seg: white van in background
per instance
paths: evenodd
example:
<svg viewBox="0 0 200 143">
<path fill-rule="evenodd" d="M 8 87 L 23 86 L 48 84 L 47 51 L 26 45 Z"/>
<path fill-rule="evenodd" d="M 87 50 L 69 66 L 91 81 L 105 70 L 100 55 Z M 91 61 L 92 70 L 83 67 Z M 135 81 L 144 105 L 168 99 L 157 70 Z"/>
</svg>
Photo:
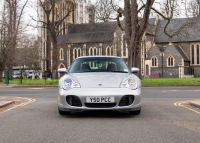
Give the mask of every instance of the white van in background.
<svg viewBox="0 0 200 143">
<path fill-rule="evenodd" d="M 32 76 L 35 76 L 35 78 L 39 77 L 39 73 L 37 71 L 33 70 L 29 70 L 27 73 L 27 78 L 32 78 Z"/>
</svg>

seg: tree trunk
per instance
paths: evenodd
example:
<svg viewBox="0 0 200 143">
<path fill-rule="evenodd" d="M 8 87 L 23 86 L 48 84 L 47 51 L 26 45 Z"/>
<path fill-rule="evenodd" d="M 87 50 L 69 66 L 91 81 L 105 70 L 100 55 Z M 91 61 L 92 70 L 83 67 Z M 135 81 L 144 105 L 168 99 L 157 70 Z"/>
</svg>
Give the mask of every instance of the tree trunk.
<svg viewBox="0 0 200 143">
<path fill-rule="evenodd" d="M 2 82 L 2 76 L 3 72 L 0 68 L 0 82 Z"/>
<path fill-rule="evenodd" d="M 57 79 L 58 77 L 57 71 L 59 60 L 59 52 L 57 40 L 54 39 L 53 41 L 53 45 L 52 49 L 53 47 L 52 52 L 52 68 L 53 78 Z"/>
<path fill-rule="evenodd" d="M 142 38 L 146 29 L 148 22 L 150 11 L 152 6 L 154 2 L 154 0 L 148 0 L 145 5 L 144 3 L 143 10 L 143 14 L 140 18 L 138 15 L 140 15 L 137 13 L 141 12 L 142 14 L 142 11 L 138 11 L 138 4 L 136 0 L 124 0 L 124 13 L 125 30 L 126 40 L 129 53 L 128 56 L 128 64 L 129 68 L 134 67 L 141 69 L 141 48 Z M 142 73 L 138 74 L 141 75 L 141 74 Z"/>
</svg>

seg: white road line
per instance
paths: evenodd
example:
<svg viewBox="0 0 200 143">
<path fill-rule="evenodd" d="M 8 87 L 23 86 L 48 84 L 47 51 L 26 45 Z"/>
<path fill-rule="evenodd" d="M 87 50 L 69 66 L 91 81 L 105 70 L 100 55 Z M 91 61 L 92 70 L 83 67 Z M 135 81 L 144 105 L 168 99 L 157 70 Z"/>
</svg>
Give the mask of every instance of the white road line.
<svg viewBox="0 0 200 143">
<path fill-rule="evenodd" d="M 23 100 L 29 100 L 26 102 L 22 103 L 18 105 L 8 109 L 0 113 L 1 114 L 2 114 L 6 112 L 21 106 L 24 106 L 31 103 L 35 102 L 36 100 L 32 98 L 16 97 L 17 98 L 20 100 L 20 99 Z"/>
<path fill-rule="evenodd" d="M 33 89 L 38 90 L 43 89 L 45 88 L 27 88 L 29 89 Z"/>
<path fill-rule="evenodd" d="M 182 101 L 176 102 L 175 101 L 174 106 L 180 106 L 190 110 L 198 114 L 200 114 L 200 112 L 199 112 L 195 110 L 185 106 L 184 103 L 188 103 L 192 101 L 190 100 L 186 101 Z"/>
<path fill-rule="evenodd" d="M 169 90 L 167 91 L 174 92 L 200 92 L 200 90 Z M 165 90 L 161 91 L 164 92 L 168 92 Z"/>
</svg>

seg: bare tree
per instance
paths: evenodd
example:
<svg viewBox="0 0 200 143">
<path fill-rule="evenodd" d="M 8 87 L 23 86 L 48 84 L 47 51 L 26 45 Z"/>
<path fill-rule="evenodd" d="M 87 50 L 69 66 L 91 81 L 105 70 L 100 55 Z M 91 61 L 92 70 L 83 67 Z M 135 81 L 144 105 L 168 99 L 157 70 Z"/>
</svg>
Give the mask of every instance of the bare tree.
<svg viewBox="0 0 200 143">
<path fill-rule="evenodd" d="M 19 42 L 18 43 L 18 48 L 16 48 L 16 52 L 19 54 L 16 54 L 16 58 L 14 64 L 16 65 L 25 66 L 25 65 L 29 67 L 31 69 L 40 69 L 39 62 L 40 59 L 39 54 L 39 41 L 40 43 L 39 39 L 36 39 L 36 37 L 32 35 L 30 35 L 24 34 L 21 38 Z M 24 58 L 21 58 L 22 57 Z"/>
<path fill-rule="evenodd" d="M 140 67 L 140 49 L 142 41 L 142 38 L 147 27 L 149 17 L 152 6 L 154 2 L 154 0 L 149 0 L 145 2 L 147 3 L 142 3 L 142 1 L 141 0 L 139 4 L 137 0 L 124 0 L 124 9 L 120 8 L 118 10 L 118 16 L 117 18 L 119 27 L 125 32 L 127 45 L 129 53 L 128 54 L 128 63 L 129 67 L 134 67 L 132 66 L 139 67 Z M 120 20 L 119 18 L 123 15 L 124 17 L 124 28 L 120 22 Z M 140 6 L 141 4 L 141 8 Z"/>
<path fill-rule="evenodd" d="M 119 3 L 117 3 L 117 1 L 119 2 L 119 0 L 115 1 L 117 0 L 97 0 L 95 4 L 95 20 L 98 22 L 103 22 L 101 21 L 106 22 L 112 20 L 116 20 L 117 12 L 118 7 L 119 9 Z"/>
<path fill-rule="evenodd" d="M 192 23 L 192 21 L 189 21 L 184 23 L 180 23 L 178 27 L 179 28 L 175 28 L 177 29 L 175 30 L 168 29 L 168 28 L 170 24 L 171 20 L 173 20 L 174 17 L 177 17 L 182 14 L 181 13 L 182 10 L 180 10 L 180 1 L 176 0 L 166 0 L 161 4 L 165 7 L 162 9 L 161 8 L 161 12 L 157 9 L 153 7 L 151 9 L 161 16 L 165 21 L 166 19 L 166 24 L 164 26 L 164 32 L 167 36 L 171 38 L 175 36 L 176 36 L 181 33 L 186 26 Z"/>
<path fill-rule="evenodd" d="M 166 20 L 166 25 L 164 25 L 164 33 L 171 38 L 179 34 L 184 28 L 189 23 L 185 23 L 181 24 L 178 29 L 174 31 L 170 31 L 169 32 L 168 27 L 175 14 L 178 15 L 179 13 L 180 12 L 176 11 L 178 7 L 179 6 L 177 1 L 175 0 L 165 0 L 163 4 L 164 5 L 163 9 L 157 9 L 152 6 L 155 2 L 155 0 L 144 0 L 146 1 L 140 0 L 124 0 L 124 9 L 120 8 L 117 10 L 118 14 L 117 19 L 119 27 L 125 32 L 127 45 L 129 53 L 128 56 L 128 63 L 129 67 L 141 67 L 141 60 L 140 62 L 142 39 L 147 27 L 150 14 L 151 10 L 153 10 L 158 14 L 164 19 Z M 120 17 L 121 17 L 124 16 L 124 26 L 120 21 Z"/>
<path fill-rule="evenodd" d="M 7 53 L 5 45 L 6 31 L 6 27 L 5 12 L 5 7 L 3 7 L 3 8 L 0 19 L 0 83 L 2 80 L 2 74 L 5 67 L 6 59 L 6 54 L 7 56 L 6 52 Z"/>
<path fill-rule="evenodd" d="M 189 2 L 185 2 L 186 15 L 188 15 L 194 17 L 200 16 L 200 0 L 190 0 Z"/>
<path fill-rule="evenodd" d="M 72 19 L 72 23 L 74 20 L 73 16 L 74 6 L 75 8 L 74 0 L 66 0 L 62 1 L 64 2 L 63 4 L 61 0 L 60 3 L 56 0 L 48 0 L 42 1 L 44 0 L 39 0 L 39 6 L 41 9 L 44 18 L 40 20 L 35 19 L 32 17 L 33 20 L 36 21 L 42 25 L 42 28 L 46 29 L 48 34 L 50 35 L 50 38 L 52 42 L 52 50 L 51 48 L 52 54 L 52 65 L 51 69 L 54 71 L 57 71 L 57 68 L 59 59 L 58 52 L 59 50 L 57 36 L 58 38 L 59 34 L 64 33 L 67 24 L 67 20 L 71 15 Z M 48 57 L 47 61 L 48 59 L 50 62 L 51 57 Z M 57 74 L 54 75 L 57 77 Z"/>
<path fill-rule="evenodd" d="M 0 44 L 0 55 L 1 53 L 0 62 L 3 70 L 7 69 L 10 70 L 12 69 L 13 63 L 15 59 L 15 52 L 17 44 L 19 32 L 20 31 L 21 21 L 22 15 L 28 1 L 29 0 L 24 1 L 16 0 L 4 0 L 4 5 L 2 14 L 1 19 L 0 28 L 1 26 L 0 36 L 1 40 Z"/>
</svg>

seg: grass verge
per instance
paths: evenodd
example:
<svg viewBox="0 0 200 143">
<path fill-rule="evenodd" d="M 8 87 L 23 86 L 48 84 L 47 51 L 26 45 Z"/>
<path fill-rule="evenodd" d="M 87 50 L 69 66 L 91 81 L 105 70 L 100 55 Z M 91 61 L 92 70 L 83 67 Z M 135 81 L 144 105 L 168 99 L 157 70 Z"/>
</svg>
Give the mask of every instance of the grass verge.
<svg viewBox="0 0 200 143">
<path fill-rule="evenodd" d="M 37 79 L 33 79 L 35 80 L 29 79 L 22 79 L 22 84 L 21 84 L 19 79 L 11 79 L 13 80 L 9 80 L 9 84 L 15 84 L 21 86 L 57 86 L 58 84 L 58 80 L 54 79 L 50 80 L 46 80 L 42 79 L 43 80 Z M 6 82 L 4 80 L 2 84 Z"/>
<path fill-rule="evenodd" d="M 144 79 L 140 82 L 142 82 L 142 86 L 196 86 L 200 85 L 200 78 L 180 78 L 182 79 L 176 78 L 159 78 L 157 79 Z"/>
</svg>

